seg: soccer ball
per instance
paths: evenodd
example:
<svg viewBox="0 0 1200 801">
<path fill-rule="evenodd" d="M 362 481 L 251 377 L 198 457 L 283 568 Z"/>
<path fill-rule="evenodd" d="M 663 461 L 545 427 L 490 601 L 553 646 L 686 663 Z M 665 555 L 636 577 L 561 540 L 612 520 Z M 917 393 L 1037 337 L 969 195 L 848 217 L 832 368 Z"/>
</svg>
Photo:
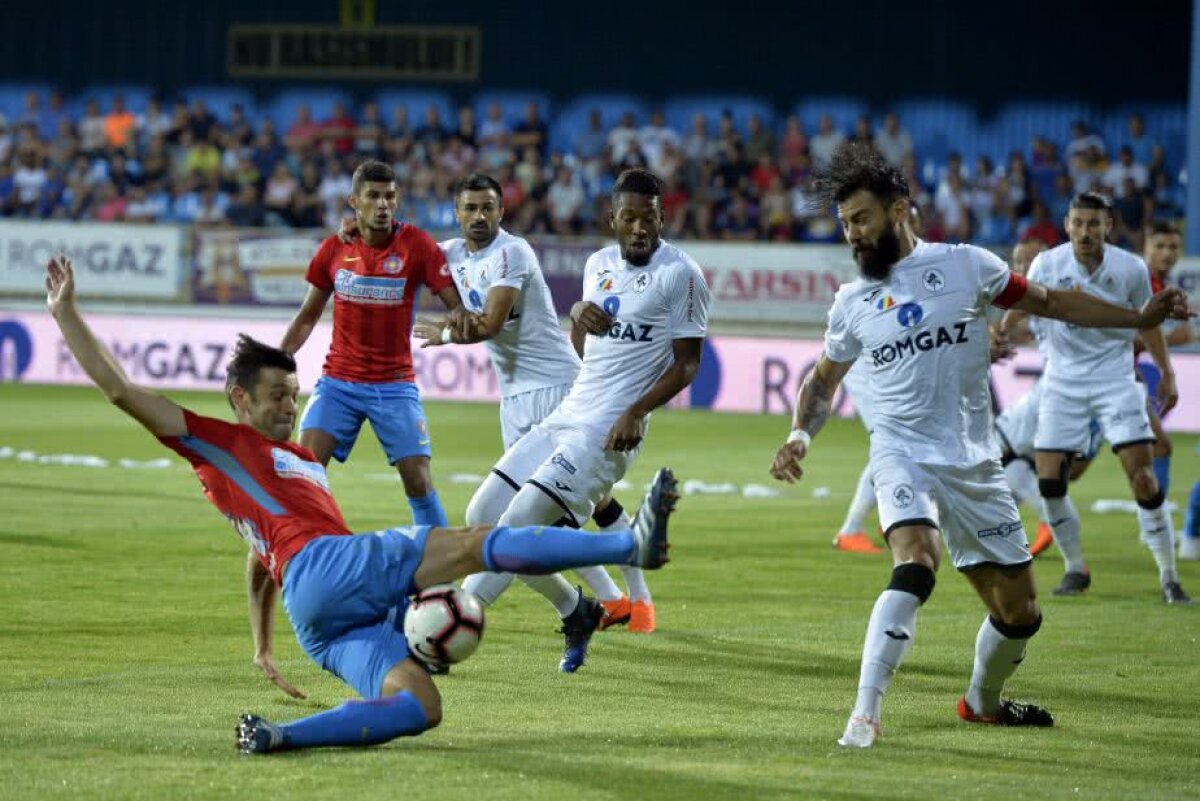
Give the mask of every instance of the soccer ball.
<svg viewBox="0 0 1200 801">
<path fill-rule="evenodd" d="M 485 618 L 483 605 L 475 595 L 451 584 L 441 584 L 426 588 L 413 599 L 405 614 L 404 633 L 411 651 L 424 662 L 437 666 L 461 662 L 470 656 L 478 646 L 484 630 Z"/>
</svg>

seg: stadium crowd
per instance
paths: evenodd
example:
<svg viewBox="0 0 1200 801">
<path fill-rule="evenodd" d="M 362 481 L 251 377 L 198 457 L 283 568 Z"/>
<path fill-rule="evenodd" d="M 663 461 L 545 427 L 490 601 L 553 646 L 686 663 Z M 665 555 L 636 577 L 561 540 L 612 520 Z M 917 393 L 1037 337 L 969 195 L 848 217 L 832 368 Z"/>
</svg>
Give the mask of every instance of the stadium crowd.
<svg viewBox="0 0 1200 801">
<path fill-rule="evenodd" d="M 889 112 L 878 127 L 862 116 L 851 131 L 839 131 L 827 115 L 810 131 L 794 115 L 775 131 L 753 116 L 742 129 L 727 112 L 715 122 L 697 114 L 689 130 L 673 130 L 659 112 L 642 121 L 626 113 L 615 126 L 605 126 L 597 109 L 564 151 L 549 147 L 549 126 L 536 102 L 527 104 L 523 119 L 512 125 L 494 104 L 478 119 L 472 106 L 461 106 L 455 119 L 443 119 L 434 105 L 416 120 L 400 105 L 388 116 L 373 102 L 353 110 L 339 104 L 328 119 L 317 119 L 302 105 L 287 130 L 278 130 L 269 118 L 250 119 L 239 105 L 219 119 L 202 100 L 150 101 L 143 113 L 133 113 L 117 95 L 106 108 L 90 99 L 81 115 L 70 115 L 61 95 L 29 93 L 22 114 L 0 122 L 0 216 L 10 217 L 249 226 L 334 227 L 345 212 L 352 169 L 363 158 L 380 158 L 393 164 L 401 181 L 402 214 L 424 228 L 439 230 L 453 227 L 451 189 L 457 178 L 474 169 L 494 174 L 503 186 L 508 227 L 516 233 L 603 234 L 608 190 L 621 168 L 646 165 L 664 178 L 668 238 L 829 242 L 841 236 L 835 219 L 812 198 L 812 180 L 843 139 L 871 141 L 888 160 L 902 168 L 923 211 L 926 238 L 1001 246 L 1029 236 L 1057 245 L 1070 196 L 1094 188 L 1111 195 L 1118 215 L 1118 241 L 1140 250 L 1142 228 L 1152 220 L 1176 220 L 1183 215 L 1183 194 L 1161 145 L 1148 136 L 1140 116 L 1130 117 L 1126 142 L 1106 143 L 1080 121 L 1069 131 L 1048 131 L 1000 164 L 983 155 L 951 153 L 942 165 L 923 162 L 901 120 Z"/>
</svg>

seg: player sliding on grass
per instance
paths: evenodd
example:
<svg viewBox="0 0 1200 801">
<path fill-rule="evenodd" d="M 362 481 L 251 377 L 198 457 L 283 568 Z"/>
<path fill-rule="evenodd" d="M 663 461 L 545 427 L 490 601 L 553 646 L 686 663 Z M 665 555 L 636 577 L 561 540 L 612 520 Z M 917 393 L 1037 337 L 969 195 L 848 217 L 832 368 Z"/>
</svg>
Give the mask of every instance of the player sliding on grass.
<svg viewBox="0 0 1200 801">
<path fill-rule="evenodd" d="M 955 568 L 962 571 L 989 610 L 976 639 L 974 670 L 957 712 L 963 720 L 1004 725 L 1053 725 L 1047 710 L 1001 698 L 1001 689 L 1025 656 L 1026 644 L 1042 625 L 1026 537 L 1004 476 L 993 431 L 988 381 L 989 339 L 985 314 L 991 304 L 1083 325 L 1150 329 L 1168 316 L 1187 317 L 1186 298 L 1178 289 L 1157 294 L 1138 309 L 1115 305 L 1085 293 L 1055 290 L 1024 280 L 988 251 L 972 246 L 925 243 L 914 236 L 908 223 L 909 189 L 903 175 L 868 146 L 849 145 L 839 148 L 821 185 L 836 211 L 863 277 L 840 288 L 829 315 L 825 352 L 799 390 L 790 436 L 777 452 L 770 469 L 775 478 L 793 483 L 799 477 L 812 440 L 829 416 L 834 392 L 852 364 L 867 371 L 874 389 L 870 462 L 881 522 L 895 561 L 890 583 L 875 602 L 866 633 L 857 700 L 839 745 L 870 748 L 880 734 L 882 697 L 914 637 L 917 611 L 932 593 L 944 538 Z"/>
<path fill-rule="evenodd" d="M 329 491 L 325 468 L 311 451 L 289 441 L 296 421 L 298 385 L 292 356 L 242 335 L 228 367 L 227 396 L 238 422 L 234 424 L 194 414 L 161 395 L 130 382 L 111 355 L 97 341 L 75 307 L 73 271 L 69 259 L 60 256 L 47 265 L 47 303 L 73 356 L 106 397 L 192 464 L 209 500 L 227 517 L 258 558 L 251 576 L 254 639 L 257 653 L 271 655 L 274 585 L 284 588 L 285 607 L 302 648 L 317 663 L 367 698 L 285 724 L 274 724 L 245 714 L 236 728 L 238 750 L 247 754 L 323 746 L 372 745 L 435 727 L 441 720 L 440 697 L 426 670 L 411 657 L 403 633 L 403 618 L 409 596 L 424 588 L 485 570 L 540 574 L 595 564 L 634 564 L 653 570 L 666 562 L 667 522 L 677 496 L 671 471 L 660 469 L 630 529 L 600 535 L 544 526 L 447 528 L 419 526 L 352 535 Z M 276 675 L 271 679 L 285 689 L 292 689 Z"/>
</svg>

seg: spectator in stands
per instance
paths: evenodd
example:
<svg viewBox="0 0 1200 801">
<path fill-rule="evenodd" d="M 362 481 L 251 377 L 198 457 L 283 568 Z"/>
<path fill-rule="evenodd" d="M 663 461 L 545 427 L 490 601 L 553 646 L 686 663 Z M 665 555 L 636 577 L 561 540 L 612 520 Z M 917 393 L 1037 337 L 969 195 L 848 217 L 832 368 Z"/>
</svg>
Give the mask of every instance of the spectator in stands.
<svg viewBox="0 0 1200 801">
<path fill-rule="evenodd" d="M 354 128 L 353 141 L 353 153 L 358 160 L 368 160 L 381 159 L 385 157 L 387 132 L 378 103 L 371 102 L 364 105 L 362 115 Z"/>
<path fill-rule="evenodd" d="M 754 167 L 750 170 L 749 179 L 754 188 L 755 194 L 760 197 L 767 192 L 773 181 L 778 178 L 780 174 L 773 161 L 769 152 L 765 152 L 760 154 Z"/>
<path fill-rule="evenodd" d="M 834 128 L 833 119 L 827 114 L 822 114 L 819 120 L 817 134 L 810 139 L 809 148 L 815 170 L 822 171 L 827 169 L 831 162 L 833 153 L 845 140 L 844 134 Z"/>
<path fill-rule="evenodd" d="M 112 149 L 123 149 L 130 145 L 136 134 L 136 119 L 132 112 L 126 108 L 124 97 L 118 93 L 113 99 L 111 108 L 104 120 L 105 137 L 107 146 Z"/>
<path fill-rule="evenodd" d="M 877 149 L 887 162 L 900 169 L 906 157 L 914 153 L 914 146 L 912 138 L 908 131 L 901 128 L 898 116 L 895 112 L 889 112 L 885 115 L 883 128 L 878 133 L 875 138 L 875 145 Z"/>
<path fill-rule="evenodd" d="M 286 226 L 292 224 L 292 209 L 296 194 L 299 188 L 299 183 L 283 161 L 278 161 L 266 184 L 263 203 L 265 207 L 265 218 L 268 225 L 277 226 Z"/>
<path fill-rule="evenodd" d="M 538 103 L 531 101 L 526 104 L 523 118 L 514 128 L 511 138 L 512 146 L 518 150 L 533 148 L 539 159 L 543 158 L 546 154 L 548 146 L 548 128 L 541 116 Z"/>
<path fill-rule="evenodd" d="M 241 187 L 226 209 L 225 216 L 230 224 L 237 227 L 258 227 L 264 224 L 265 209 L 259 201 L 256 187 L 248 184 Z"/>
<path fill-rule="evenodd" d="M 509 141 L 510 131 L 509 127 L 503 116 L 501 106 L 497 103 L 491 103 L 488 107 L 484 119 L 479 128 L 479 152 L 482 162 L 481 166 L 486 170 L 494 170 L 513 159 Z"/>
<path fill-rule="evenodd" d="M 1023 153 L 1019 151 L 1010 152 L 1007 168 L 1003 177 L 1006 189 L 1006 204 L 1014 216 L 1018 218 L 1028 215 L 1034 192 L 1030 170 Z"/>
<path fill-rule="evenodd" d="M 706 117 L 701 113 L 693 114 L 691 131 L 684 139 L 682 147 L 685 158 L 694 162 L 701 162 L 714 159 L 718 156 L 719 147 L 717 142 L 710 136 Z"/>
<path fill-rule="evenodd" d="M 457 125 L 451 137 L 474 151 L 478 149 L 479 137 L 479 129 L 476 119 L 474 107 L 464 104 L 459 107 L 457 114 Z"/>
<path fill-rule="evenodd" d="M 171 117 L 162 106 L 161 100 L 157 97 L 150 97 L 146 111 L 140 118 L 137 125 L 140 146 L 144 147 L 156 137 L 163 136 L 171 129 L 172 122 Z"/>
<path fill-rule="evenodd" d="M 547 191 L 547 206 L 551 229 L 555 234 L 570 235 L 578 232 L 584 205 L 586 198 L 582 187 L 570 168 L 562 167 Z"/>
<path fill-rule="evenodd" d="M 327 166 L 318 186 L 317 193 L 324 207 L 323 225 L 326 229 L 335 231 L 339 229 L 342 219 L 347 216 L 349 211 L 347 199 L 351 193 L 351 174 L 343 160 L 335 160 Z"/>
<path fill-rule="evenodd" d="M 968 242 L 970 237 L 969 197 L 961 170 L 952 170 L 947 173 L 946 178 L 938 187 L 934 200 L 934 207 L 945 228 L 948 242 Z"/>
<path fill-rule="evenodd" d="M 1134 189 L 1139 196 L 1149 185 L 1149 174 L 1146 166 L 1135 162 L 1133 148 L 1128 145 L 1124 145 L 1119 150 L 1118 160 L 1109 166 L 1104 179 L 1104 184 L 1114 197 L 1118 199 L 1125 198 L 1131 184 Z M 1126 184 L 1128 178 L 1132 183 Z M 1140 253 L 1140 247 L 1135 249 Z"/>
<path fill-rule="evenodd" d="M 1153 216 L 1153 201 L 1136 184 L 1135 178 L 1127 174 L 1121 179 L 1122 185 L 1116 189 L 1117 194 L 1113 203 L 1114 233 L 1117 243 L 1136 253 L 1141 253 L 1144 240 L 1144 227 Z"/>
<path fill-rule="evenodd" d="M 426 109 L 423 122 L 414 130 L 413 135 L 415 142 L 428 148 L 432 145 L 439 145 L 449 137 L 449 132 L 445 127 L 441 119 L 440 110 L 436 104 L 430 104 Z"/>
<path fill-rule="evenodd" d="M 1103 157 L 1105 145 L 1100 135 L 1090 131 L 1086 123 L 1080 119 L 1072 123 L 1070 138 L 1066 151 L 1066 156 L 1068 164 L 1072 163 L 1079 156 L 1093 149 L 1097 149 Z"/>
<path fill-rule="evenodd" d="M 198 226 L 212 226 L 223 225 L 228 223 L 225 213 L 228 203 L 228 199 L 224 194 L 219 192 L 212 186 L 207 186 L 200 192 L 200 201 L 192 222 Z"/>
<path fill-rule="evenodd" d="M 721 211 L 717 214 L 714 226 L 720 238 L 727 240 L 752 241 L 758 237 L 758 223 L 756 210 L 746 196 L 740 192 L 735 192 Z"/>
<path fill-rule="evenodd" d="M 20 160 L 20 164 L 12 174 L 13 190 L 12 206 L 17 216 L 28 217 L 35 214 L 40 204 L 42 192 L 48 180 L 47 173 L 41 160 L 32 149 L 26 149 Z"/>
<path fill-rule="evenodd" d="M 1158 174 L 1167 172 L 1165 149 L 1160 145 L 1156 144 L 1152 146 L 1150 160 L 1147 166 L 1148 173 L 1152 178 Z"/>
<path fill-rule="evenodd" d="M 392 120 L 389 126 L 388 131 L 389 137 L 395 142 L 402 142 L 406 143 L 411 142 L 413 135 L 412 128 L 409 119 L 407 107 L 398 104 L 393 110 Z"/>
<path fill-rule="evenodd" d="M 1152 159 L 1153 148 L 1159 144 L 1151 137 L 1146 132 L 1144 117 L 1138 113 L 1133 113 L 1128 122 L 1128 139 L 1126 143 L 1132 150 L 1135 163 L 1149 165 Z"/>
<path fill-rule="evenodd" d="M 1058 220 L 1065 219 L 1069 210 L 1069 205 L 1074 193 L 1074 187 L 1070 176 L 1065 173 L 1060 173 L 1055 180 L 1052 194 L 1043 201 L 1051 219 Z"/>
<path fill-rule="evenodd" d="M 787 118 L 784 134 L 781 140 L 779 150 L 779 159 L 785 169 L 789 169 L 797 162 L 800 157 L 809 155 L 809 142 L 798 117 L 792 115 Z"/>
<path fill-rule="evenodd" d="M 1183 217 L 1185 200 L 1183 189 L 1171 180 L 1167 173 L 1159 171 L 1153 175 L 1153 182 L 1150 192 L 1152 203 L 1152 216 L 1155 221 L 1175 222 Z"/>
<path fill-rule="evenodd" d="M 321 127 L 320 136 L 322 140 L 332 142 L 334 152 L 340 157 L 352 153 L 354 149 L 354 138 L 356 123 L 347 110 L 343 102 L 334 102 L 331 115 Z"/>
<path fill-rule="evenodd" d="M 722 111 L 718 119 L 717 133 L 718 151 L 718 160 L 725 162 L 744 159 L 744 145 L 741 137 L 736 128 L 732 113 L 727 109 Z"/>
<path fill-rule="evenodd" d="M 190 132 L 190 113 L 186 104 L 182 101 L 177 101 L 172 108 L 170 125 L 165 135 L 166 142 L 171 146 L 175 146 L 180 143 L 185 133 Z"/>
<path fill-rule="evenodd" d="M 216 117 L 208 108 L 203 98 L 197 97 L 192 100 L 191 108 L 188 114 L 188 127 L 193 137 L 197 142 L 211 141 L 213 130 L 219 125 Z"/>
<path fill-rule="evenodd" d="M 1099 146 L 1093 144 L 1085 148 L 1077 150 L 1074 156 L 1070 159 L 1068 168 L 1074 185 L 1075 193 L 1090 191 L 1104 191 L 1104 182 L 1108 166 L 1102 150 Z"/>
<path fill-rule="evenodd" d="M 117 151 L 109 157 L 107 169 L 107 179 L 112 183 L 118 194 L 124 196 L 130 187 L 140 182 L 135 171 L 131 170 L 128 162 L 123 152 Z"/>
<path fill-rule="evenodd" d="M 761 156 L 765 155 L 772 159 L 776 157 L 777 143 L 775 135 L 764 124 L 760 114 L 755 113 L 750 116 L 747 123 L 747 135 L 745 141 L 745 148 L 746 158 L 752 163 L 758 163 Z"/>
<path fill-rule="evenodd" d="M 789 239 L 792 227 L 792 220 L 790 212 L 791 203 L 784 186 L 783 178 L 777 174 L 772 177 L 768 186 L 761 196 L 759 220 L 762 238 L 777 241 L 785 241 Z"/>
<path fill-rule="evenodd" d="M 852 142 L 867 145 L 874 146 L 875 142 L 874 134 L 870 119 L 867 115 L 860 115 L 856 121 L 855 128 L 850 140 Z"/>
<path fill-rule="evenodd" d="M 665 117 L 661 110 L 656 110 L 651 115 L 649 123 L 638 132 L 637 143 L 638 147 L 646 161 L 646 166 L 661 177 L 664 148 L 668 146 L 676 147 L 681 144 L 678 133 L 666 124 Z"/>
<path fill-rule="evenodd" d="M 80 141 L 80 149 L 89 156 L 98 157 L 102 155 L 107 141 L 105 125 L 105 119 L 101 114 L 99 102 L 94 99 L 89 99 L 86 104 L 85 113 L 78 126 Z"/>
<path fill-rule="evenodd" d="M 127 204 L 125 210 L 125 221 L 133 223 L 154 223 L 158 218 L 158 210 L 148 197 L 146 189 L 140 186 L 133 186 L 127 194 Z"/>
<path fill-rule="evenodd" d="M 1056 223 L 1050 219 L 1047 207 L 1039 199 L 1032 202 L 1030 216 L 1022 221 L 1018 226 L 1018 241 L 1023 241 L 1029 239 L 1036 239 L 1044 243 L 1048 249 L 1059 244 L 1062 240 L 1060 228 L 1061 223 Z M 1065 214 L 1057 219 L 1061 220 L 1065 219 Z"/>
<path fill-rule="evenodd" d="M 601 110 L 593 108 L 588 113 L 587 124 L 583 131 L 576 135 L 571 143 L 572 152 L 577 156 L 589 171 L 597 169 L 601 164 L 607 160 L 607 134 L 604 129 Z"/>
<path fill-rule="evenodd" d="M 310 107 L 306 104 L 299 104 L 296 108 L 296 115 L 284 138 L 284 144 L 288 150 L 292 150 L 302 153 L 308 152 L 314 145 L 321 133 L 321 126 L 313 119 Z"/>
<path fill-rule="evenodd" d="M 214 142 L 208 139 L 192 141 L 186 145 L 186 154 L 184 158 L 185 170 L 187 174 L 198 176 L 205 181 L 215 178 L 219 172 L 221 160 L 221 154 Z M 190 141 L 191 137 L 190 131 L 186 138 Z"/>
<path fill-rule="evenodd" d="M 47 170 L 47 180 L 43 187 L 35 215 L 41 218 L 47 218 L 61 216 L 62 206 L 62 198 L 65 188 L 65 178 L 63 169 L 54 165 Z"/>
<path fill-rule="evenodd" d="M 298 186 L 294 195 L 291 209 L 292 223 L 297 228 L 316 228 L 322 226 L 324 205 L 320 193 L 321 176 L 315 161 L 309 159 L 302 166 Z"/>
<path fill-rule="evenodd" d="M 100 183 L 97 189 L 97 201 L 93 208 L 91 217 L 99 222 L 118 222 L 123 221 L 125 212 L 126 202 L 112 182 L 107 180 Z"/>
<path fill-rule="evenodd" d="M 610 157 L 613 164 L 618 165 L 625 164 L 631 151 L 636 149 L 639 135 L 634 114 L 630 111 L 626 111 L 622 116 L 618 124 L 609 132 L 608 141 Z"/>
</svg>

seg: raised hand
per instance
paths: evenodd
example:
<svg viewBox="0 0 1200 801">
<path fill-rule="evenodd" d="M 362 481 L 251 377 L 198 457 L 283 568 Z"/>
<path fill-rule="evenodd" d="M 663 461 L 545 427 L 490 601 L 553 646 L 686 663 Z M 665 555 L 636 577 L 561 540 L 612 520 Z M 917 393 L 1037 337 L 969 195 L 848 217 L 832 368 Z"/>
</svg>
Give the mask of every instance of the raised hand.
<svg viewBox="0 0 1200 801">
<path fill-rule="evenodd" d="M 46 268 L 47 305 L 52 314 L 69 306 L 74 302 L 75 287 L 73 269 L 71 261 L 65 254 L 59 254 L 49 261 Z"/>
</svg>

